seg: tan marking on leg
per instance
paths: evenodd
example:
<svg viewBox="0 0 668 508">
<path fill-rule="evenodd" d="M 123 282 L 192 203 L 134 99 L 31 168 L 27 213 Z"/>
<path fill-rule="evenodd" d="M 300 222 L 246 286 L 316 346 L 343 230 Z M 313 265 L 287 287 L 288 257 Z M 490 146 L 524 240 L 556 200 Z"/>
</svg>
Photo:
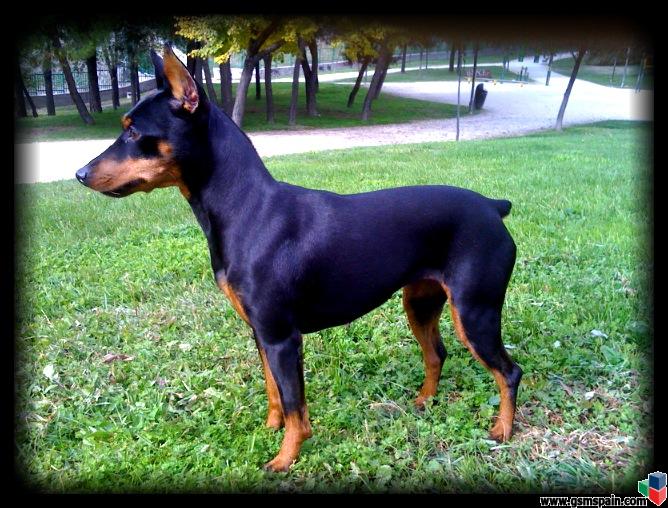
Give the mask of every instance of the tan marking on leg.
<svg viewBox="0 0 668 508">
<path fill-rule="evenodd" d="M 250 325 L 250 322 L 247 315 L 242 303 L 240 297 L 236 291 L 229 285 L 225 279 L 221 277 L 222 278 L 217 279 L 217 283 L 219 287 L 223 292 L 226 296 L 235 310 L 238 314 L 246 323 Z"/>
<path fill-rule="evenodd" d="M 312 436 L 311 426 L 308 417 L 308 411 L 305 406 L 302 411 L 295 411 L 285 415 L 285 432 L 280 451 L 273 460 L 265 464 L 264 468 L 272 472 L 287 471 L 297 458 L 299 454 L 301 446 L 304 441 Z"/>
<path fill-rule="evenodd" d="M 284 421 L 279 391 L 274 378 L 269 367 L 264 350 L 259 345 L 258 347 L 263 365 L 265 380 L 266 391 L 268 400 L 268 414 L 265 426 L 271 428 L 278 430 L 283 426 Z"/>
<path fill-rule="evenodd" d="M 431 281 L 418 281 L 420 282 L 404 287 L 402 298 L 404 308 L 408 319 L 409 325 L 422 350 L 425 369 L 425 378 L 418 396 L 415 400 L 415 405 L 419 408 L 423 408 L 426 400 L 436 395 L 442 368 L 441 360 L 437 352 L 438 343 L 441 339 L 439 328 L 440 312 L 436 313 L 429 322 L 421 323 L 416 317 L 413 308 L 410 303 L 411 299 L 438 295 L 442 290 L 438 283 Z"/>
<path fill-rule="evenodd" d="M 512 436 L 512 428 L 515 409 L 510 394 L 510 389 L 502 373 L 496 369 L 491 368 L 476 352 L 469 341 L 457 309 L 451 297 L 451 293 L 447 285 L 442 284 L 450 303 L 451 313 L 457 337 L 471 353 L 473 357 L 492 373 L 499 388 L 500 392 L 500 407 L 496 422 L 490 431 L 490 437 L 501 442 L 506 441 Z"/>
<path fill-rule="evenodd" d="M 500 391 L 500 405 L 499 414 L 495 423 L 490 432 L 490 436 L 494 439 L 500 442 L 506 442 L 512 435 L 512 429 L 515 410 L 510 393 L 510 389 L 503 374 L 497 370 L 491 370 L 494 376 Z"/>
</svg>

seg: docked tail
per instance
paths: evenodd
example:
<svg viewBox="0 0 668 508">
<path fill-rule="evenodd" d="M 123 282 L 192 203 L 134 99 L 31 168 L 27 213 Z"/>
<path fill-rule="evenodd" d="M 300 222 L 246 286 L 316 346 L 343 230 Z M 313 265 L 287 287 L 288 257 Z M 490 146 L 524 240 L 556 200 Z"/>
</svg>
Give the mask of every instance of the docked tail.
<svg viewBox="0 0 668 508">
<path fill-rule="evenodd" d="M 502 218 L 506 217 L 511 211 L 512 203 L 508 200 L 502 200 L 492 199 L 493 203 L 496 209 Z"/>
</svg>

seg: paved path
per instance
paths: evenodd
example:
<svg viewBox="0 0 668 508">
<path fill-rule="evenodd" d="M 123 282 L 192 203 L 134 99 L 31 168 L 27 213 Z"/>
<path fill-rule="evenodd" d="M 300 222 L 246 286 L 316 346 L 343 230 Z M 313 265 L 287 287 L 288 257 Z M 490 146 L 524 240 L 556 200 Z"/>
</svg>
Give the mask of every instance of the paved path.
<svg viewBox="0 0 668 508">
<path fill-rule="evenodd" d="M 475 115 L 469 115 L 463 107 L 460 127 L 460 139 L 464 140 L 522 135 L 531 132 L 554 127 L 557 113 L 569 78 L 552 72 L 550 86 L 545 86 L 546 65 L 534 64 L 531 58 L 523 62 L 512 61 L 509 68 L 518 73 L 521 66 L 529 67 L 529 77 L 538 81 L 527 84 L 509 83 L 485 83 L 488 94 L 483 110 Z M 348 128 L 261 132 L 249 134 L 261 157 L 304 152 L 355 147 L 435 141 L 451 141 L 455 139 L 456 119 L 419 121 L 399 124 Z M 607 120 L 653 120 L 653 92 L 611 88 L 577 79 L 572 91 L 564 119 L 564 126 Z M 15 145 L 16 168 L 15 175 L 16 184 L 59 180 L 73 178 L 74 172 L 104 150 L 112 140 L 45 142 Z M 385 82 L 383 92 L 401 96 L 457 104 L 457 82 Z M 322 75 L 321 81 L 356 77 L 356 72 Z M 462 81 L 461 104 L 468 104 L 471 86 Z"/>
</svg>

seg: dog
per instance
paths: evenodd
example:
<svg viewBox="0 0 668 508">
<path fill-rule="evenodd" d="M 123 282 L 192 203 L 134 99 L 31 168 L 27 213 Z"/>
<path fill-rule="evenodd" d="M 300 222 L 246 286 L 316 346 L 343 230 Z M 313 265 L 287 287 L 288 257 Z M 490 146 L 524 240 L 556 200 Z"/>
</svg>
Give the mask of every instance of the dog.
<svg viewBox="0 0 668 508">
<path fill-rule="evenodd" d="M 190 205 L 208 241 L 212 270 L 217 284 L 241 318 L 251 327 L 263 367 L 268 401 L 267 426 L 277 430 L 286 427 L 279 453 L 264 468 L 271 471 L 287 471 L 298 457 L 302 443 L 312 435 L 304 392 L 302 335 L 351 322 L 383 304 L 394 293 L 403 287 L 403 304 L 410 327 L 422 349 L 426 377 L 414 403 L 420 409 L 436 392 L 446 353 L 439 331 L 439 316 L 448 300 L 456 334 L 475 358 L 493 374 L 500 391 L 500 410 L 489 435 L 500 442 L 511 438 L 517 392 L 523 370 L 508 356 L 501 338 L 502 305 L 516 259 L 516 246 L 502 220 L 511 210 L 511 201 L 490 199 L 472 191 L 450 186 L 410 186 L 349 195 L 305 188 L 274 180 L 248 138 L 223 111 L 211 102 L 167 44 L 161 57 L 152 51 L 158 93 L 144 99 L 122 117 L 122 133 L 108 149 L 76 172 L 77 181 L 112 198 L 175 185 Z"/>
</svg>

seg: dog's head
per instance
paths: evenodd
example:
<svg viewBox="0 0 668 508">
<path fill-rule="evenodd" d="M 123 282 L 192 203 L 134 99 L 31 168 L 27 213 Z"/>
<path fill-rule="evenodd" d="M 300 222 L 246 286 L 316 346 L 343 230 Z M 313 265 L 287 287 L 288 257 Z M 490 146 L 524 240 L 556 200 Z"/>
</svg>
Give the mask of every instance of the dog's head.
<svg viewBox="0 0 668 508">
<path fill-rule="evenodd" d="M 111 197 L 123 197 L 138 191 L 149 192 L 155 188 L 177 186 L 187 199 L 190 194 L 184 179 L 184 170 L 188 157 L 197 152 L 198 135 L 200 139 L 208 103 L 201 86 L 197 84 L 181 61 L 177 58 L 169 46 L 165 45 L 162 58 L 152 51 L 151 56 L 154 64 L 158 92 L 142 100 L 122 118 L 122 133 L 108 149 L 76 172 L 77 180 L 88 187 Z"/>
</svg>

